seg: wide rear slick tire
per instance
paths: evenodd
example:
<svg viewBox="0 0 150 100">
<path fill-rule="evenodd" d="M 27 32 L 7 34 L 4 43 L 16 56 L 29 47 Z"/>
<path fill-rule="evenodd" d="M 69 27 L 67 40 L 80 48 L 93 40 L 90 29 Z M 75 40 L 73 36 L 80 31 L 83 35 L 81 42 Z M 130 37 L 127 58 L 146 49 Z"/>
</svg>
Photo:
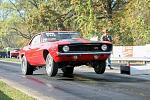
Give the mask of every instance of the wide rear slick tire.
<svg viewBox="0 0 150 100">
<path fill-rule="evenodd" d="M 94 68 L 95 73 L 99 74 L 103 74 L 105 72 L 106 66 L 106 61 L 101 61 L 99 62 L 95 65 L 93 66 Z"/>
<path fill-rule="evenodd" d="M 25 56 L 23 56 L 22 59 L 21 63 L 21 67 L 23 75 L 32 75 L 34 70 L 33 66 L 30 65 L 27 60 Z"/>
<path fill-rule="evenodd" d="M 63 76 L 72 77 L 73 75 L 74 67 L 64 67 L 62 68 L 63 74 Z"/>
<path fill-rule="evenodd" d="M 51 55 L 49 53 L 46 58 L 46 69 L 47 75 L 51 77 L 56 76 L 56 75 L 58 71 L 58 66 L 56 62 L 55 63 Z"/>
</svg>

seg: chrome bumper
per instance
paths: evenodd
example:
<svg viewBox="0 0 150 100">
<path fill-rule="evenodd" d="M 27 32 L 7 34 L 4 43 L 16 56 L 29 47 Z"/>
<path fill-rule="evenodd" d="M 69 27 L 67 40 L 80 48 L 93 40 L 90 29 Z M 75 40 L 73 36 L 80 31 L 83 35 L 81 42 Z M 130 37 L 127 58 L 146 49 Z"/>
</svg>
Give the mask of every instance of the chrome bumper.
<svg viewBox="0 0 150 100">
<path fill-rule="evenodd" d="M 58 52 L 58 56 L 69 55 L 92 55 L 105 54 L 111 54 L 111 52 L 84 52 L 80 53 L 82 52 L 70 53 L 62 53 Z"/>
</svg>

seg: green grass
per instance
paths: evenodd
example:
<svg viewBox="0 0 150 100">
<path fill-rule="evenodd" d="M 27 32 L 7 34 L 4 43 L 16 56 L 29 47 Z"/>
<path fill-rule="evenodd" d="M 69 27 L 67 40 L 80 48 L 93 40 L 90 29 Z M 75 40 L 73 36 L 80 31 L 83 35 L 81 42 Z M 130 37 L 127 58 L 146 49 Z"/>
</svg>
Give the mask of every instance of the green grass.
<svg viewBox="0 0 150 100">
<path fill-rule="evenodd" d="M 16 58 L 0 58 L 0 60 L 12 62 L 20 63 L 20 60 Z"/>
<path fill-rule="evenodd" d="M 9 86 L 5 83 L 1 81 L 0 82 L 0 100 L 37 100 L 25 94 L 20 91 L 13 88 Z"/>
</svg>

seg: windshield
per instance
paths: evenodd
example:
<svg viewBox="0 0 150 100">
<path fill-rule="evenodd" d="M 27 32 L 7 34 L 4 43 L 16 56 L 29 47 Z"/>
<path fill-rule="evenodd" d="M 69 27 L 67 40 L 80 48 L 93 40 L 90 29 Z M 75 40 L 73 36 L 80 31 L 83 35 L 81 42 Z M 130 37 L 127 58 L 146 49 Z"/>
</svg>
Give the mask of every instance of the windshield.
<svg viewBox="0 0 150 100">
<path fill-rule="evenodd" d="M 47 32 L 43 34 L 44 36 L 43 35 L 44 39 L 44 40 L 49 41 L 54 41 L 58 40 L 67 39 L 79 38 L 80 36 L 81 35 L 77 32 Z"/>
<path fill-rule="evenodd" d="M 14 49 L 14 51 L 19 51 L 21 49 Z"/>
</svg>

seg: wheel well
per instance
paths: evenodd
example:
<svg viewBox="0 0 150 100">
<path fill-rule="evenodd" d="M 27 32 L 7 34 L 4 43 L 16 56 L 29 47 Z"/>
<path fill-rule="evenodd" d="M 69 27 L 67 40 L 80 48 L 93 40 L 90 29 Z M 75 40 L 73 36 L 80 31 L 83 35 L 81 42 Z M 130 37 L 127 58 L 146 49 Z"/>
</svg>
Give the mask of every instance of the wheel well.
<svg viewBox="0 0 150 100">
<path fill-rule="evenodd" d="M 21 54 L 20 57 L 21 58 L 25 55 L 23 54 Z"/>
<path fill-rule="evenodd" d="M 20 56 L 23 57 L 25 55 L 23 54 Z"/>
<path fill-rule="evenodd" d="M 44 50 L 43 52 L 43 56 L 46 62 L 46 58 L 49 53 L 49 51 L 48 50 Z"/>
</svg>

